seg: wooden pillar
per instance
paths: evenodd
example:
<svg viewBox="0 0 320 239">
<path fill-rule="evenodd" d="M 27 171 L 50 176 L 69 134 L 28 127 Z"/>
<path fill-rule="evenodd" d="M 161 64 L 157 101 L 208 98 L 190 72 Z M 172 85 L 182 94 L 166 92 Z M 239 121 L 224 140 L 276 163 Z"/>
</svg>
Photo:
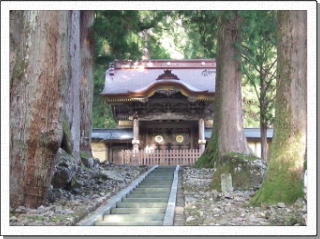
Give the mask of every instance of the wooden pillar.
<svg viewBox="0 0 320 239">
<path fill-rule="evenodd" d="M 206 140 L 205 139 L 205 128 L 204 121 L 201 117 L 201 119 L 199 119 L 199 141 L 198 139 L 200 153 L 202 153 L 205 149 Z"/>
<path fill-rule="evenodd" d="M 132 143 L 133 147 L 133 151 L 138 151 L 139 149 L 139 143 L 140 145 L 139 136 L 139 123 L 138 119 L 134 119 L 133 122 L 133 138 Z"/>
<path fill-rule="evenodd" d="M 133 148 L 132 147 L 133 152 L 133 156 L 132 161 L 133 159 L 133 165 L 137 165 L 139 164 L 138 160 L 139 162 L 138 152 L 139 154 L 139 143 L 140 145 L 139 136 L 139 122 L 137 118 L 136 117 L 133 121 L 133 138 L 132 142 Z"/>
</svg>

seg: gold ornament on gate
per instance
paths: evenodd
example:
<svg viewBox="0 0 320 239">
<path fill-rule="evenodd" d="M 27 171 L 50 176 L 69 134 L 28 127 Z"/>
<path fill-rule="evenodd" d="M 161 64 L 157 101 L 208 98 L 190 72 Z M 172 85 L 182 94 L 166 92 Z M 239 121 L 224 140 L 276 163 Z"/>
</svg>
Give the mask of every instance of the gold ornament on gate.
<svg viewBox="0 0 320 239">
<path fill-rule="evenodd" d="M 155 135 L 155 140 L 158 144 L 159 143 L 163 142 L 163 137 L 161 135 L 157 135 L 156 137 Z"/>
<path fill-rule="evenodd" d="M 178 135 L 176 136 L 176 140 L 178 143 L 182 143 L 184 141 L 184 137 L 182 135 Z"/>
</svg>

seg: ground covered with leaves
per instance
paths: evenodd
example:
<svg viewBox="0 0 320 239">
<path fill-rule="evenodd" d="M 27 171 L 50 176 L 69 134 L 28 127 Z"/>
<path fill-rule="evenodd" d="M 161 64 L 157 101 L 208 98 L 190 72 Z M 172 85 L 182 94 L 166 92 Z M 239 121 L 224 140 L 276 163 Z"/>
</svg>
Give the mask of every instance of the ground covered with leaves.
<svg viewBox="0 0 320 239">
<path fill-rule="evenodd" d="M 185 167 L 183 170 L 183 184 L 185 199 L 185 206 L 184 211 L 186 220 L 185 223 L 186 226 L 196 225 L 205 226 L 211 226 L 218 225 L 222 226 L 241 225 L 245 226 L 248 225 L 281 225 L 285 226 L 290 225 L 301 226 L 306 225 L 306 218 L 307 214 L 306 207 L 306 201 L 302 198 L 297 200 L 294 204 L 290 205 L 281 202 L 275 205 L 263 205 L 260 207 L 256 207 L 250 206 L 249 201 L 256 191 L 256 189 L 241 191 L 235 191 L 228 193 L 220 193 L 214 190 L 210 186 L 214 169 L 200 169 Z"/>
<path fill-rule="evenodd" d="M 84 166 L 79 167 L 70 185 L 64 188 L 50 188 L 47 201 L 42 205 L 36 209 L 26 208 L 21 206 L 15 209 L 10 209 L 10 225 L 15 226 L 30 225 L 28 226 L 51 225 L 74 225 L 85 216 L 107 201 L 118 192 L 128 186 L 131 182 L 148 169 L 147 167 L 141 166 L 131 166 L 102 163 L 93 168 L 89 168 Z"/>
</svg>

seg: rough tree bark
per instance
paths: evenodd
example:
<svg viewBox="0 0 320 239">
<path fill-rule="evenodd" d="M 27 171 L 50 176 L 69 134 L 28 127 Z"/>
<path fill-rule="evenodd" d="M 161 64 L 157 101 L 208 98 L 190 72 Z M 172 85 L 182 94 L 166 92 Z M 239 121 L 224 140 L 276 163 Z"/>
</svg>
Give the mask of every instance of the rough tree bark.
<svg viewBox="0 0 320 239">
<path fill-rule="evenodd" d="M 94 45 L 92 33 L 92 28 L 94 21 L 94 11 L 81 11 L 80 24 L 81 27 L 80 32 L 81 59 L 81 73 L 80 96 L 80 102 L 81 106 L 80 110 L 81 114 L 80 131 L 80 151 L 85 152 L 88 156 L 92 157 L 91 146 L 92 110 L 93 94 L 93 55 Z"/>
<path fill-rule="evenodd" d="M 69 127 L 71 135 L 65 137 L 69 137 L 72 143 L 72 151 L 67 150 L 68 153 L 73 154 L 77 157 L 79 156 L 80 148 L 80 81 L 81 73 L 80 68 L 81 64 L 80 53 L 80 11 L 70 11 L 68 22 L 70 23 L 69 34 L 70 37 L 69 42 L 69 47 L 68 51 L 70 55 L 70 62 L 68 62 L 70 69 L 70 81 L 68 81 L 67 92 L 67 96 L 65 100 L 66 109 L 65 107 L 66 123 L 65 124 Z M 66 129 L 64 133 L 66 134 Z"/>
<path fill-rule="evenodd" d="M 249 151 L 246 138 L 244 134 L 243 125 L 242 100 L 241 93 L 241 74 L 239 64 L 240 66 L 240 52 L 235 46 L 240 40 L 240 22 L 241 20 L 236 11 L 232 11 L 232 16 L 230 20 L 223 20 L 219 36 L 219 40 L 217 66 L 217 92 L 215 120 L 217 128 L 218 142 L 218 148 L 221 155 L 232 152 L 245 154 L 249 154 Z"/>
<path fill-rule="evenodd" d="M 252 204 L 284 202 L 292 203 L 298 198 L 303 196 L 303 173 L 306 150 L 306 125 L 307 101 L 306 97 L 307 73 L 307 15 L 306 11 L 278 11 L 278 64 L 277 69 L 278 73 L 275 111 L 274 135 L 268 160 L 269 162 L 266 177 L 261 188 L 252 200 Z"/>
<path fill-rule="evenodd" d="M 68 36 L 68 19 L 69 15 L 67 11 L 10 11 L 10 124 L 10 204 L 12 208 L 21 205 L 29 207 L 36 207 L 41 204 L 46 195 L 51 178 L 55 155 L 61 143 L 62 137 L 63 105 L 66 83 L 69 77 L 68 54 L 69 41 Z"/>
<path fill-rule="evenodd" d="M 249 154 L 246 138 L 245 139 L 243 128 L 242 102 L 241 97 L 241 74 L 239 70 L 240 59 L 239 58 L 239 52 L 235 45 L 239 40 L 240 19 L 236 12 L 237 11 L 231 11 L 231 18 L 221 17 L 221 23 L 218 36 L 217 57 L 216 93 L 214 107 L 214 124 L 212 136 L 205 151 L 196 164 L 198 166 L 203 166 L 212 167 L 214 163 L 220 159 L 222 155 L 233 152 L 244 154 Z"/>
</svg>

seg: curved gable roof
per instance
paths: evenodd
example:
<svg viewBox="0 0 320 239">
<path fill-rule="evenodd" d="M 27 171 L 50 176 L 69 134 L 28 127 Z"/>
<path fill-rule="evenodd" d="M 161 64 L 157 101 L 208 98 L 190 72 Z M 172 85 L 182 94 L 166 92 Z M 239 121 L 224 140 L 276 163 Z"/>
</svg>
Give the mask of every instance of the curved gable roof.
<svg viewBox="0 0 320 239">
<path fill-rule="evenodd" d="M 215 60 L 211 59 L 207 60 L 159 60 L 141 61 L 133 62 L 129 61 L 123 62 L 115 62 L 114 68 L 110 68 L 106 71 L 105 80 L 105 87 L 101 94 L 107 96 L 113 96 L 144 97 L 149 96 L 152 91 L 165 86 L 177 87 L 183 93 L 191 95 L 205 94 L 206 95 L 213 95 L 215 91 L 215 77 L 216 75 Z"/>
</svg>

